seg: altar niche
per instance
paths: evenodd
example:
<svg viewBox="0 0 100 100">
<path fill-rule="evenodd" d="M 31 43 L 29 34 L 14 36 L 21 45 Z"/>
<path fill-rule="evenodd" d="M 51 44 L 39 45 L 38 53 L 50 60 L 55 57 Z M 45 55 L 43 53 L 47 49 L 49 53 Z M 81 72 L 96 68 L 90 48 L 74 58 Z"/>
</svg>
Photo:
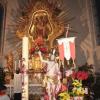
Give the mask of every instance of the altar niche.
<svg viewBox="0 0 100 100">
<path fill-rule="evenodd" d="M 29 29 L 29 33 L 32 37 L 33 35 L 34 40 L 35 39 L 39 37 L 41 37 L 46 40 L 47 40 L 49 36 L 52 32 L 53 31 L 52 26 L 50 21 L 50 17 L 47 11 L 43 10 L 39 10 L 35 12 L 34 12 L 32 16 L 32 17 L 31 21 L 32 19 Z"/>
</svg>

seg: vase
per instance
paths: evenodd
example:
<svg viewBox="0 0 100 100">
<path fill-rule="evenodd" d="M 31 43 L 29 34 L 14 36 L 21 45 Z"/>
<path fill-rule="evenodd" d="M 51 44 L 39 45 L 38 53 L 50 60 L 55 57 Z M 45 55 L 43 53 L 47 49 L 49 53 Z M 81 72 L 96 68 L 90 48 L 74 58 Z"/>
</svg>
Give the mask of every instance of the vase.
<svg viewBox="0 0 100 100">
<path fill-rule="evenodd" d="M 75 96 L 73 100 L 83 100 L 83 97 L 81 96 Z"/>
<path fill-rule="evenodd" d="M 86 86 L 84 89 L 85 94 L 88 94 L 88 88 Z"/>
</svg>

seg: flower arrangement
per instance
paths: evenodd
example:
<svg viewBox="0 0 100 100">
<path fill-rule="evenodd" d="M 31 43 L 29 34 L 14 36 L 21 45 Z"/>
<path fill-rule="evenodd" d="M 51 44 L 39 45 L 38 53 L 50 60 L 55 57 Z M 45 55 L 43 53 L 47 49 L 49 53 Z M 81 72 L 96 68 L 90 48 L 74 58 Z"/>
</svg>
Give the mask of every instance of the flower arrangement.
<svg viewBox="0 0 100 100">
<path fill-rule="evenodd" d="M 73 72 L 72 77 L 74 79 L 82 80 L 86 80 L 89 76 L 88 72 L 84 71 L 79 71 L 77 72 Z"/>
<path fill-rule="evenodd" d="M 82 96 L 83 97 L 85 93 L 85 91 L 83 87 L 82 81 L 84 80 L 88 80 L 87 79 L 89 76 L 88 72 L 84 71 L 76 70 L 75 69 L 71 75 L 72 81 L 72 86 L 73 86 L 71 90 L 69 91 L 71 91 L 70 94 L 73 98 L 74 97 L 78 96 L 78 97 Z"/>
<path fill-rule="evenodd" d="M 46 53 L 47 52 L 47 48 L 46 47 L 42 47 L 38 49 L 43 53 Z"/>
<path fill-rule="evenodd" d="M 74 69 L 67 69 L 65 73 L 68 80 L 67 83 L 69 85 L 68 90 L 68 92 L 70 96 L 71 99 L 72 97 L 72 100 L 83 100 L 84 96 L 85 96 L 85 92 L 84 88 L 83 81 L 86 81 L 89 77 L 90 73 L 89 75 L 89 71 L 85 70 L 81 70 L 79 69 L 81 68 L 77 67 Z"/>
<path fill-rule="evenodd" d="M 68 87 L 68 92 L 70 96 L 70 99 L 73 100 L 82 100 L 87 97 L 85 97 L 86 95 L 84 94 L 88 94 L 91 90 L 91 84 L 93 83 L 94 77 L 94 72 L 93 65 L 90 65 L 87 64 L 77 67 L 74 69 L 70 67 L 66 69 L 68 70 L 65 71 L 65 74 L 67 81 L 66 83 Z M 87 92 L 86 90 L 87 88 Z"/>
<path fill-rule="evenodd" d="M 34 43 L 36 44 L 34 45 L 42 46 L 40 45 L 44 45 L 45 42 L 42 37 L 37 37 L 39 38 L 35 39 Z"/>
<path fill-rule="evenodd" d="M 70 96 L 68 92 L 66 91 L 59 93 L 58 98 L 57 100 L 70 100 Z"/>
<path fill-rule="evenodd" d="M 82 82 L 78 80 L 73 80 L 73 83 L 72 83 L 74 87 L 73 87 L 72 91 L 72 95 L 75 96 L 84 96 L 85 92 L 83 87 L 82 86 Z"/>
<path fill-rule="evenodd" d="M 30 54 L 34 54 L 35 52 L 40 50 L 42 53 L 46 53 L 47 51 L 47 47 L 45 45 L 45 40 L 44 42 L 43 38 L 39 37 L 34 41 L 33 45 L 34 44 L 32 48 L 30 50 Z"/>
<path fill-rule="evenodd" d="M 31 55 L 32 54 L 35 52 L 35 48 L 31 48 L 29 51 Z"/>
<path fill-rule="evenodd" d="M 86 79 L 82 81 L 82 83 L 84 86 L 88 86 L 88 88 L 91 88 L 91 84 L 92 86 L 95 82 L 95 74 L 93 65 L 88 65 L 87 63 L 83 65 L 79 67 L 78 66 L 78 71 L 83 71 L 87 73 L 88 73 L 88 78 L 86 78 Z"/>
<path fill-rule="evenodd" d="M 35 52 L 40 50 L 42 53 L 46 53 L 47 52 L 47 48 L 46 47 L 34 48 L 36 47 L 30 49 L 30 54 L 34 54 Z"/>
</svg>

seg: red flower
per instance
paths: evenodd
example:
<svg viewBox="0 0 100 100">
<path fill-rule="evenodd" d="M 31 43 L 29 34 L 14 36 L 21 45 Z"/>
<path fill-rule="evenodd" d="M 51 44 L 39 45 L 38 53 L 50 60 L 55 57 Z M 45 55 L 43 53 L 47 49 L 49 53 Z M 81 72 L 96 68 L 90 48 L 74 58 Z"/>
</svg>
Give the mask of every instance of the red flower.
<svg viewBox="0 0 100 100">
<path fill-rule="evenodd" d="M 73 79 L 86 80 L 87 79 L 89 75 L 88 72 L 83 71 L 79 71 L 77 72 L 73 72 L 72 77 Z"/>
<path fill-rule="evenodd" d="M 35 41 L 35 43 L 39 46 L 44 44 L 44 41 L 42 37 L 38 37 Z"/>
<path fill-rule="evenodd" d="M 35 52 L 35 48 L 31 48 L 29 52 L 31 53 L 29 54 L 33 54 Z"/>
<path fill-rule="evenodd" d="M 47 48 L 43 47 L 41 47 L 40 50 L 41 52 L 46 53 L 47 52 Z"/>
<path fill-rule="evenodd" d="M 86 80 L 88 77 L 88 73 L 84 71 L 81 71 L 77 72 L 77 79 L 82 80 Z"/>
</svg>

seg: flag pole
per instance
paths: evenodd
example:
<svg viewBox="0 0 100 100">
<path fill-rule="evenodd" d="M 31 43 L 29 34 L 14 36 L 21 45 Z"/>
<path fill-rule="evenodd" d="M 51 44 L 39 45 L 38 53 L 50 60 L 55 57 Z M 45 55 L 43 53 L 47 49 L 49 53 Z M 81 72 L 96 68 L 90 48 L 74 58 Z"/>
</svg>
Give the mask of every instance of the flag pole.
<svg viewBox="0 0 100 100">
<path fill-rule="evenodd" d="M 67 27 L 64 27 L 68 30 L 66 32 L 66 36 L 65 36 L 67 39 L 69 32 L 70 28 L 71 29 L 69 24 L 68 23 Z"/>
<path fill-rule="evenodd" d="M 62 76 L 62 81 L 64 77 L 64 60 L 62 60 L 62 65 L 63 69 Z"/>
</svg>

